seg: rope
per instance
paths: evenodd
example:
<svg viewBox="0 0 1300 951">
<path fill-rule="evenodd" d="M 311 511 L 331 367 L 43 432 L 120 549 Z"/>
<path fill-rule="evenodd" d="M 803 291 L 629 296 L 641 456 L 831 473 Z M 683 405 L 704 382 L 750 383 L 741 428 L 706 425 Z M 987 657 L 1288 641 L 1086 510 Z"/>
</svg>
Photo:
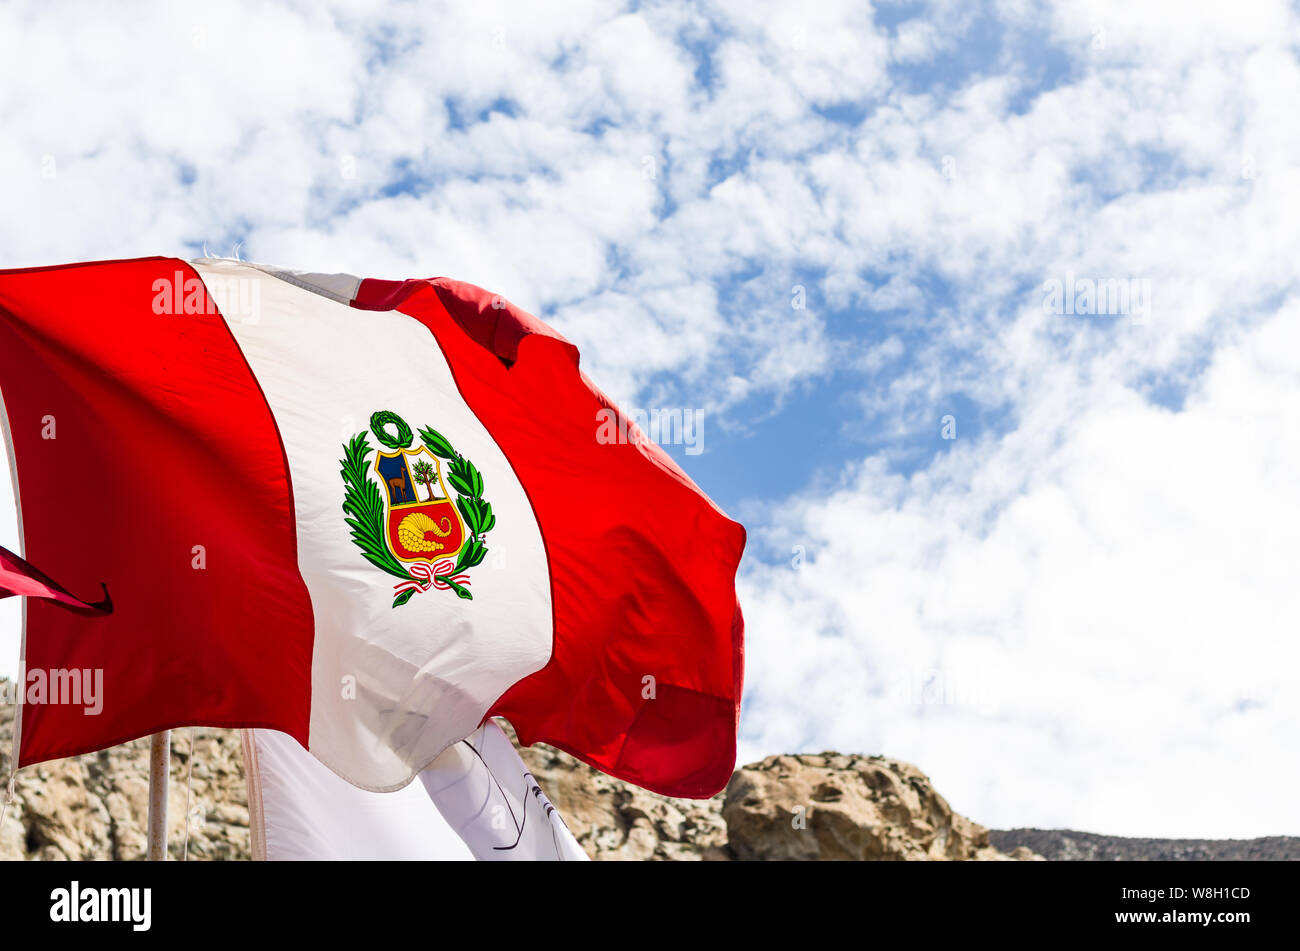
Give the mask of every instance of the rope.
<svg viewBox="0 0 1300 951">
<path fill-rule="evenodd" d="M 15 797 L 15 784 L 21 746 L 22 716 L 26 690 L 25 646 L 26 630 L 26 599 L 23 599 L 23 639 L 19 662 L 11 754 L 3 804 L 0 808 L 0 827 L 2 827 L 9 808 Z"/>
<path fill-rule="evenodd" d="M 195 746 L 195 735 L 194 730 L 192 726 L 189 731 L 189 750 L 187 768 L 187 782 L 185 806 L 186 821 L 184 830 L 182 862 L 187 861 L 189 831 L 190 833 L 190 808 L 192 784 L 192 770 Z"/>
<path fill-rule="evenodd" d="M 3 805 L 0 805 L 0 828 L 2 828 L 8 809 L 14 798 L 16 772 L 11 769 L 7 780 Z"/>
</svg>

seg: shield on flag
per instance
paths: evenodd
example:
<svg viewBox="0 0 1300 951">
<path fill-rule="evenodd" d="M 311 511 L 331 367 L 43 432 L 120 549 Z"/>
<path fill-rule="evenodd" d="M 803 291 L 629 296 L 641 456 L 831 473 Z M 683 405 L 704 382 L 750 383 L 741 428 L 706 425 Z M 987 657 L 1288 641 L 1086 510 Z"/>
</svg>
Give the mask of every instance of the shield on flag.
<svg viewBox="0 0 1300 951">
<path fill-rule="evenodd" d="M 383 487 L 386 504 L 387 542 L 394 556 L 404 563 L 423 562 L 431 563 L 457 555 L 464 541 L 464 529 L 456 506 L 446 489 L 440 461 L 423 448 L 417 450 L 400 449 L 394 452 L 378 452 L 374 466 Z"/>
</svg>

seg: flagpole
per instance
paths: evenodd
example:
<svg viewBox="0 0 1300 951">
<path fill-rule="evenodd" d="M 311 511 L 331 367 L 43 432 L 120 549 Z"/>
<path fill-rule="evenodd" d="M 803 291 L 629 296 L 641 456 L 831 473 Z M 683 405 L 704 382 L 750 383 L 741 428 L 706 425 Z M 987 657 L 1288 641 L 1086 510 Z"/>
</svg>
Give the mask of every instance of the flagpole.
<svg viewBox="0 0 1300 951">
<path fill-rule="evenodd" d="M 167 805 L 170 751 L 170 731 L 162 731 L 151 736 L 148 821 L 148 847 L 147 858 L 151 861 L 165 861 L 167 852 Z"/>
</svg>

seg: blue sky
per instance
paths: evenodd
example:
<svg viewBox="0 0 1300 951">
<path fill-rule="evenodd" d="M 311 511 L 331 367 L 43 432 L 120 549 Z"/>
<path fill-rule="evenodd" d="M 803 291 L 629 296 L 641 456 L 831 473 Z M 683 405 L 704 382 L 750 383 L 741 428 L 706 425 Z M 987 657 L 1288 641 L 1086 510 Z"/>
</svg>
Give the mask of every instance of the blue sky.
<svg viewBox="0 0 1300 951">
<path fill-rule="evenodd" d="M 1108 2 L 708 3 L 481 3 L 448 7 L 437 17 L 352 0 L 177 10 L 163 3 L 133 27 L 91 5 L 72 21 L 21 2 L 0 9 L 1 263 L 8 267 L 153 254 L 230 255 L 307 270 L 396 278 L 444 274 L 491 288 L 553 323 L 580 346 L 586 371 L 625 408 L 704 411 L 702 452 L 665 447 L 752 536 L 739 584 L 750 625 L 741 757 L 834 747 L 915 761 L 960 810 L 989 825 L 1065 826 L 1132 835 L 1295 835 L 1297 612 L 1289 597 L 1300 519 L 1291 474 L 1300 468 L 1300 349 L 1294 264 L 1300 76 L 1291 6 Z M 1105 314 L 1056 313 L 1047 298 L 1051 281 L 1116 304 Z M 0 644 L 13 644 L 18 612 L 0 604 Z M 1207 772 L 1255 776 L 1250 785 L 1204 783 Z M 13 544 L 12 510 L 0 508 L 0 544 Z"/>
</svg>

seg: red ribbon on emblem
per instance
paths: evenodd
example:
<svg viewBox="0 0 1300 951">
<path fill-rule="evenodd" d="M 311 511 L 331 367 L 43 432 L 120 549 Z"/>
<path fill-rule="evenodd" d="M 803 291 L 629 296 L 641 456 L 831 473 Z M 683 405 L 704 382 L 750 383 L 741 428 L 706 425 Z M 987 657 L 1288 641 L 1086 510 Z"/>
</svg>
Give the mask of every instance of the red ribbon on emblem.
<svg viewBox="0 0 1300 951">
<path fill-rule="evenodd" d="M 412 579 L 401 582 L 394 587 L 395 593 L 411 590 L 427 591 L 431 587 L 440 590 L 450 590 L 451 586 L 439 576 L 443 576 L 460 585 L 468 586 L 470 582 L 468 573 L 449 575 L 455 566 L 453 560 L 447 559 L 431 565 L 425 562 L 420 562 L 408 567 Z"/>
</svg>

